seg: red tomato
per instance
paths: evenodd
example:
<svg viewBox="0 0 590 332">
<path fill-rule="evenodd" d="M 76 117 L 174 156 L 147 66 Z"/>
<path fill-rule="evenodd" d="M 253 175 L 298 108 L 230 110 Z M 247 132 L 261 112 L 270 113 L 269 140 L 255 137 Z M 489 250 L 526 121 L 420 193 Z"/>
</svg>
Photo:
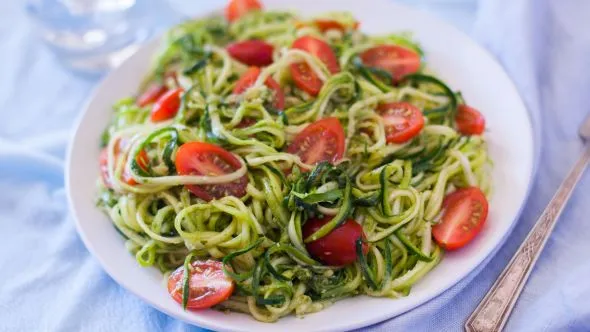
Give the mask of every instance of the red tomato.
<svg viewBox="0 0 590 332">
<path fill-rule="evenodd" d="M 147 87 L 143 93 L 137 98 L 136 102 L 138 106 L 143 107 L 147 105 L 151 104 L 158 100 L 160 96 L 161 96 L 168 90 L 164 85 L 157 83 L 153 83 Z"/>
<path fill-rule="evenodd" d="M 318 28 L 320 31 L 325 32 L 329 30 L 335 30 L 346 31 L 347 27 L 339 22 L 335 20 L 325 19 L 317 19 L 313 22 Z M 358 30 L 359 22 L 355 22 L 352 27 L 352 29 L 356 30 L 357 28 Z"/>
<path fill-rule="evenodd" d="M 239 160 L 233 154 L 218 146 L 213 144 L 202 142 L 192 142 L 181 145 L 176 154 L 175 165 L 179 175 L 201 175 L 216 176 L 231 173 L 240 168 L 241 164 Z M 206 185 L 186 185 L 187 189 L 191 191 L 196 196 L 206 201 L 216 199 L 230 195 L 232 196 L 241 197 L 246 194 L 246 187 L 248 183 L 248 179 L 246 175 L 230 183 Z"/>
<path fill-rule="evenodd" d="M 187 308 L 192 309 L 204 309 L 209 308 L 222 302 L 230 297 L 234 289 L 234 281 L 223 273 L 223 263 L 213 260 L 206 261 L 195 261 L 191 263 L 191 270 L 189 278 L 189 292 Z M 169 276 L 168 285 L 168 291 L 175 301 L 182 305 L 183 291 L 183 283 L 184 267 L 182 265 Z"/>
<path fill-rule="evenodd" d="M 303 62 L 303 63 L 290 64 L 290 69 L 291 75 L 296 86 L 302 90 L 313 96 L 317 96 L 319 93 L 323 85 L 323 83 L 319 77 L 314 73 L 307 63 Z"/>
<path fill-rule="evenodd" d="M 145 150 L 141 150 L 136 159 L 136 160 L 138 164 L 143 170 L 147 170 L 148 165 L 149 163 L 149 159 Z M 136 185 L 137 183 L 130 173 L 126 168 L 122 174 L 122 178 L 127 184 L 132 185 Z"/>
<path fill-rule="evenodd" d="M 301 50 L 305 51 L 318 58 L 323 62 L 331 73 L 334 74 L 340 71 L 340 67 L 337 59 L 331 47 L 327 43 L 320 39 L 310 36 L 303 36 L 294 41 L 292 48 Z"/>
<path fill-rule="evenodd" d="M 254 84 L 259 75 L 261 71 L 259 67 L 250 67 L 240 78 L 237 82 L 233 90 L 233 94 L 241 94 Z M 285 101 L 285 97 L 283 92 L 280 86 L 272 77 L 268 77 L 265 82 L 265 85 L 273 91 L 275 96 L 275 101 L 273 105 L 276 108 L 282 110 L 284 107 Z"/>
<path fill-rule="evenodd" d="M 99 158 L 99 162 L 101 175 L 103 183 L 107 188 L 112 188 L 112 181 L 111 183 L 108 167 L 108 152 L 107 148 L 103 148 L 101 151 Z"/>
<path fill-rule="evenodd" d="M 288 147 L 287 152 L 293 154 L 298 155 L 305 164 L 315 164 L 322 161 L 328 161 L 333 163 L 342 158 L 345 147 L 345 137 L 344 130 L 337 118 L 329 117 L 317 121 L 307 126 L 303 131 L 299 133 Z"/>
<path fill-rule="evenodd" d="M 261 71 L 259 67 L 250 67 L 238 80 L 235 85 L 233 91 L 234 94 L 240 94 L 244 92 L 255 83 Z"/>
<path fill-rule="evenodd" d="M 420 58 L 419 54 L 407 48 L 395 45 L 381 45 L 369 49 L 363 52 L 360 57 L 364 65 L 381 69 L 388 71 L 393 76 L 394 82 L 398 81 L 406 75 L 414 73 L 418 71 L 420 67 Z"/>
<path fill-rule="evenodd" d="M 108 188 L 112 188 L 112 183 L 110 179 L 108 167 L 108 152 L 106 148 L 101 151 L 99 159 L 101 175 L 104 185 Z M 147 170 L 149 163 L 149 159 L 144 149 L 138 154 L 137 159 L 138 164 L 142 169 Z M 115 164 L 117 164 L 119 155 L 121 149 L 125 148 L 127 142 L 121 139 L 115 146 L 114 148 Z M 125 169 L 122 175 L 123 181 L 130 185 L 134 185 L 138 183 L 132 178 L 130 173 Z"/>
<path fill-rule="evenodd" d="M 320 59 L 326 66 L 331 73 L 334 74 L 340 71 L 339 63 L 333 51 L 329 45 L 323 41 L 314 37 L 308 36 L 304 36 L 299 38 L 293 43 L 292 48 L 305 51 Z M 307 63 L 303 62 L 290 65 L 291 76 L 298 87 L 313 96 L 317 95 L 321 89 L 323 83 L 312 70 Z"/>
<path fill-rule="evenodd" d="M 488 202 L 485 196 L 479 188 L 475 187 L 469 187 L 460 189 L 447 195 L 443 202 L 443 214 L 441 222 L 432 228 L 432 233 L 437 243 L 445 249 L 450 250 L 461 248 L 472 240 L 480 231 L 485 223 L 488 213 Z"/>
<path fill-rule="evenodd" d="M 173 118 L 177 113 L 181 103 L 181 99 L 180 97 L 183 92 L 182 88 L 178 88 L 173 90 L 169 90 L 160 97 L 153 106 L 151 113 L 151 122 L 158 122 L 167 120 Z"/>
<path fill-rule="evenodd" d="M 350 218 L 341 225 L 334 229 L 327 235 L 319 239 L 306 244 L 307 251 L 314 257 L 328 265 L 335 266 L 343 266 L 355 262 L 357 258 L 356 243 L 359 238 L 365 239 L 365 235 L 363 231 L 362 226 Z M 311 235 L 321 227 L 332 219 L 331 215 L 320 219 L 316 218 L 308 220 L 303 227 L 303 237 L 305 238 Z M 367 254 L 369 248 L 367 244 L 363 242 L 362 247 L 363 254 Z"/>
<path fill-rule="evenodd" d="M 245 128 L 249 127 L 253 125 L 257 122 L 255 118 L 245 117 L 240 121 L 236 127 L 237 128 Z"/>
<path fill-rule="evenodd" d="M 485 128 L 485 119 L 481 113 L 474 108 L 464 104 L 458 105 L 457 114 L 455 120 L 457 124 L 457 128 L 460 133 L 466 135 L 481 135 Z"/>
<path fill-rule="evenodd" d="M 247 13 L 254 10 L 258 10 L 262 9 L 262 6 L 258 0 L 231 0 L 225 10 L 226 19 L 231 22 L 237 19 Z"/>
<path fill-rule="evenodd" d="M 418 135 L 424 126 L 424 119 L 420 109 L 410 103 L 404 102 L 391 102 L 393 103 L 380 104 L 377 108 L 381 115 L 385 127 L 386 139 L 388 143 L 393 143 L 400 144 L 409 140 Z"/>
<path fill-rule="evenodd" d="M 250 40 L 246 41 L 232 43 L 227 46 L 228 53 L 235 59 L 246 65 L 253 66 L 265 66 L 270 65 L 273 61 L 272 54 L 273 56 L 273 46 L 261 40 Z"/>
</svg>

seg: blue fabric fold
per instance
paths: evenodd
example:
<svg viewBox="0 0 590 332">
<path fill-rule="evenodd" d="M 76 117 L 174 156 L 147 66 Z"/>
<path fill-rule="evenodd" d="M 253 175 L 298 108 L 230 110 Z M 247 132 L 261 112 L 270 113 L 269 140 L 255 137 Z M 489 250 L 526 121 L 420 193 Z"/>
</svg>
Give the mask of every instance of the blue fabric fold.
<svg viewBox="0 0 590 332">
<path fill-rule="evenodd" d="M 63 185 L 63 140 L 82 104 L 96 80 L 73 77 L 61 68 L 56 60 L 35 37 L 33 27 L 24 14 L 21 3 L 5 1 L 0 4 L 0 110 L 3 120 L 0 124 L 0 234 L 4 235 L 0 261 L 0 331 L 200 331 L 159 312 L 119 286 L 106 274 L 83 246 L 68 215 Z M 367 328 L 376 331 L 457 331 L 499 274 L 540 214 L 580 152 L 582 146 L 577 136 L 577 128 L 590 109 L 590 2 L 581 0 L 444 0 L 406 1 L 448 19 L 470 34 L 499 60 L 516 84 L 531 114 L 535 128 L 539 159 L 536 180 L 527 204 L 515 229 L 497 253 L 464 280 L 435 299 L 403 315 Z M 590 210 L 590 176 L 585 174 L 538 262 L 507 326 L 506 331 L 590 331 L 590 261 L 586 261 L 586 253 L 590 252 L 590 227 L 586 224 Z M 174 1 L 175 8 L 182 10 L 182 2 Z"/>
</svg>

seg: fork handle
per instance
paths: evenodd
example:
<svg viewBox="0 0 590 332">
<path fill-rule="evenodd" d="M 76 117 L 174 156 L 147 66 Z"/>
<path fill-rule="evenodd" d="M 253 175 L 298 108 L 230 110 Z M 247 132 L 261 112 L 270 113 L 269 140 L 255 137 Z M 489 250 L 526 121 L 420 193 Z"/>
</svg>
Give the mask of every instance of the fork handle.
<svg viewBox="0 0 590 332">
<path fill-rule="evenodd" d="M 582 155 L 560 186 L 558 190 L 547 206 L 526 238 L 491 288 L 475 310 L 467 320 L 464 327 L 466 332 L 482 332 L 501 331 L 505 325 L 520 294 L 540 254 L 573 190 L 590 160 L 590 142 L 585 147 Z"/>
</svg>

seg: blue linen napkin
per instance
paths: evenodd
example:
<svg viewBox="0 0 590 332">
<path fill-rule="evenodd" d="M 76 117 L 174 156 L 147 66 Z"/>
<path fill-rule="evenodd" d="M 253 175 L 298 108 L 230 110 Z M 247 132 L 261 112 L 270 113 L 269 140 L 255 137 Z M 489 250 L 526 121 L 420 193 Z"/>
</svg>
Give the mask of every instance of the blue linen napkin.
<svg viewBox="0 0 590 332">
<path fill-rule="evenodd" d="M 56 61 L 35 38 L 32 25 L 25 19 L 20 2 L 4 1 L 0 5 L 0 110 L 3 119 L 0 123 L 0 233 L 3 237 L 0 253 L 0 331 L 196 331 L 200 330 L 160 313 L 120 287 L 104 272 L 83 246 L 68 215 L 63 189 L 63 130 L 69 128 L 84 99 L 96 82 L 71 76 L 56 65 Z M 536 181 L 525 209 L 513 233 L 498 253 L 464 280 L 437 298 L 414 310 L 388 321 L 372 326 L 366 330 L 457 331 L 499 274 L 550 198 L 580 151 L 581 145 L 577 137 L 577 127 L 590 109 L 590 20 L 590 2 L 578 0 L 483 0 L 479 2 L 464 0 L 427 0 L 410 3 L 451 19 L 492 52 L 503 65 L 518 87 L 533 117 L 541 154 Z M 586 175 L 573 196 L 528 283 L 507 327 L 507 331 L 590 331 L 590 263 L 585 256 L 590 250 L 590 228 L 584 224 L 590 212 L 588 203 L 590 176 Z"/>
</svg>

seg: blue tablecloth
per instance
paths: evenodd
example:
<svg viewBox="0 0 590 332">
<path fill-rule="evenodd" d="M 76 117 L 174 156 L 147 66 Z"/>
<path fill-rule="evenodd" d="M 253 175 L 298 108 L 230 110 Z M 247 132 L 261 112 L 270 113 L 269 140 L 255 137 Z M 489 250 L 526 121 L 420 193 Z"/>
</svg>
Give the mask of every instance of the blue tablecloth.
<svg viewBox="0 0 590 332">
<path fill-rule="evenodd" d="M 28 21 L 20 1 L 1 1 L 0 9 L 0 233 L 2 237 L 0 255 L 0 331 L 171 331 L 198 330 L 157 311 L 120 287 L 104 272 L 83 246 L 68 215 L 63 189 L 63 168 L 64 142 L 74 119 L 97 80 L 73 76 L 59 66 L 54 56 L 36 39 L 33 25 Z M 548 201 L 580 151 L 581 145 L 577 137 L 577 127 L 590 109 L 590 2 L 581 0 L 449 0 L 405 1 L 444 17 L 470 34 L 497 57 L 515 82 L 533 116 L 541 153 L 537 176 L 531 195 L 515 230 L 495 256 L 462 282 L 432 301 L 406 314 L 369 328 L 374 330 L 457 331 L 500 272 Z M 590 228 L 586 225 L 590 210 L 590 175 L 586 175 L 565 211 L 530 279 L 506 329 L 511 331 L 590 331 L 590 262 L 585 258 L 590 249 Z M 214 1 L 185 2 L 173 0 L 176 9 L 197 11 L 216 5 Z"/>
</svg>

